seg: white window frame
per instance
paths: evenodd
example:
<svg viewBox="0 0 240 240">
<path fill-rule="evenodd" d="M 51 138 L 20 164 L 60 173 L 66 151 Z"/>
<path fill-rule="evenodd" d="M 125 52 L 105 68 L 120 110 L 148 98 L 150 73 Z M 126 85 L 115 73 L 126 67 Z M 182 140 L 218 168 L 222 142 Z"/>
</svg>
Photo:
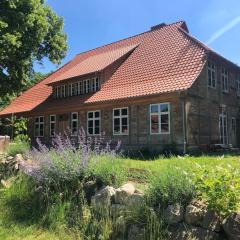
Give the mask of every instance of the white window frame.
<svg viewBox="0 0 240 240">
<path fill-rule="evenodd" d="M 54 114 L 52 115 L 50 115 L 49 120 L 49 135 L 50 137 L 54 137 L 56 133 L 56 115 Z M 54 133 L 52 136 L 51 132 L 52 134 L 52 126 L 51 128 L 52 124 L 54 124 Z M 54 117 L 54 121 L 52 121 L 52 119 L 50 118 Z"/>
<path fill-rule="evenodd" d="M 229 71 L 228 69 L 223 67 L 222 69 L 221 76 L 221 80 L 222 92 L 224 93 L 228 93 L 229 91 Z M 227 85 L 227 89 L 226 87 Z"/>
<path fill-rule="evenodd" d="M 209 87 L 215 89 L 216 89 L 217 85 L 217 77 L 216 64 L 212 61 L 208 61 L 207 66 L 207 72 L 208 80 L 207 78 L 208 84 L 207 82 L 208 86 Z M 215 76 L 215 80 L 214 78 L 215 81 L 213 81 L 213 76 Z M 209 78 L 210 80 L 210 85 L 209 82 Z M 212 83 L 215 82 L 215 85 Z M 209 76 L 209 72 L 210 70 L 210 74 Z"/>
<path fill-rule="evenodd" d="M 127 107 L 123 107 L 121 108 L 114 108 L 113 111 L 113 135 L 127 135 L 125 136 L 129 135 L 129 108 Z M 120 119 L 120 131 L 119 133 L 115 133 L 114 128 L 115 127 L 114 123 L 114 119 Z M 127 133 L 122 132 L 122 118 L 127 118 Z M 122 115 L 122 109 L 127 109 L 127 115 Z M 119 116 L 115 116 L 114 113 L 115 110 L 119 110 L 120 114 Z"/>
<path fill-rule="evenodd" d="M 71 115 L 71 130 L 70 128 L 71 132 L 71 136 L 77 136 L 78 134 L 79 125 L 78 122 L 79 119 L 78 112 L 72 112 Z M 77 122 L 75 123 L 77 123 L 77 129 L 76 133 L 73 133 L 73 123 Z M 73 115 L 76 114 L 77 118 L 75 119 L 73 119 Z"/>
<path fill-rule="evenodd" d="M 44 137 L 45 129 L 45 121 L 44 116 L 37 116 L 39 117 L 35 117 L 34 122 L 34 136 L 37 137 L 35 138 Z M 43 135 L 40 135 L 40 128 L 41 124 L 43 127 Z M 38 125 L 39 128 L 38 133 L 37 135 L 36 131 L 36 125 Z M 43 121 L 40 121 L 40 120 L 42 117 Z M 36 123 L 36 119 L 38 119 L 38 120 Z"/>
<path fill-rule="evenodd" d="M 94 111 L 88 111 L 87 114 L 87 132 L 89 136 L 96 136 L 101 135 L 101 112 L 100 110 L 96 110 Z M 95 120 L 99 120 L 99 134 L 96 134 L 95 131 Z M 89 120 L 92 120 L 93 122 L 93 134 L 90 134 L 89 131 Z M 99 117 L 96 118 L 95 116 L 95 112 L 99 112 Z M 89 113 L 93 113 L 93 117 L 91 118 L 89 118 Z"/>
<path fill-rule="evenodd" d="M 169 102 L 165 102 L 167 103 L 162 103 L 150 104 L 149 110 L 150 114 L 150 134 L 153 135 L 157 135 L 161 134 L 162 135 L 166 135 L 171 133 L 171 120 L 170 122 L 171 114 L 171 108 L 170 108 L 171 106 Z M 157 115 L 158 117 L 159 124 L 159 128 L 157 133 L 152 132 L 152 127 L 151 116 L 153 115 Z M 168 132 L 162 132 L 161 127 L 161 116 L 164 115 L 168 115 L 168 123 L 169 129 L 168 127 Z M 161 113 L 160 109 L 161 107 L 161 105 L 168 105 L 168 112 L 165 112 Z M 158 113 L 152 113 L 151 111 L 151 107 L 153 106 L 158 106 Z"/>
</svg>

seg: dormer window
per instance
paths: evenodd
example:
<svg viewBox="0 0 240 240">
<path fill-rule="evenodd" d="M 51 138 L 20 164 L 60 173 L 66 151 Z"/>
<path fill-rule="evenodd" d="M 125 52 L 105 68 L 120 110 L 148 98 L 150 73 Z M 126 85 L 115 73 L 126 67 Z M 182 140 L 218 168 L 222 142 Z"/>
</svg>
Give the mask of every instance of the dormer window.
<svg viewBox="0 0 240 240">
<path fill-rule="evenodd" d="M 88 79 L 72 83 L 63 85 L 62 86 L 58 86 L 54 88 L 54 97 L 58 99 L 61 98 L 63 98 L 69 96 L 77 96 L 81 95 L 98 91 L 100 88 L 100 83 L 99 78 L 91 78 L 93 79 Z"/>
</svg>

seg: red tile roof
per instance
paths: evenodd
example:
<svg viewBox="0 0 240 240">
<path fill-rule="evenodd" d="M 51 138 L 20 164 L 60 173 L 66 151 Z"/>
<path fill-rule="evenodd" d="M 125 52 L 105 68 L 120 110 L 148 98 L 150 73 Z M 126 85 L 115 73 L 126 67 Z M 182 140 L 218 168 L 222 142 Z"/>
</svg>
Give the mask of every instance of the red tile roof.
<svg viewBox="0 0 240 240">
<path fill-rule="evenodd" d="M 79 60 L 79 62 L 74 66 L 57 77 L 53 80 L 50 83 L 57 82 L 79 76 L 101 71 L 105 69 L 106 67 L 110 65 L 118 59 L 129 53 L 134 50 L 137 46 L 136 44 L 128 46 L 110 50 L 102 53 L 98 53 L 93 55 L 87 56 L 84 58 Z"/>
<path fill-rule="evenodd" d="M 50 109 L 54 106 L 66 104 L 77 106 L 81 106 L 81 104 L 110 101 L 164 93 L 189 89 L 201 72 L 205 64 L 208 52 L 211 50 L 197 40 L 190 36 L 185 22 L 181 22 L 176 23 L 164 26 L 138 35 L 79 54 L 74 59 L 54 73 L 38 84 L 25 92 L 0 113 L 0 115 L 15 113 L 32 111 L 40 105 L 46 109 Z M 57 81 L 101 70 L 122 56 L 130 52 L 132 51 L 131 55 L 126 59 L 109 80 L 104 83 L 99 91 L 87 97 L 74 97 L 57 101 L 48 99 L 53 90 L 47 85 Z"/>
</svg>

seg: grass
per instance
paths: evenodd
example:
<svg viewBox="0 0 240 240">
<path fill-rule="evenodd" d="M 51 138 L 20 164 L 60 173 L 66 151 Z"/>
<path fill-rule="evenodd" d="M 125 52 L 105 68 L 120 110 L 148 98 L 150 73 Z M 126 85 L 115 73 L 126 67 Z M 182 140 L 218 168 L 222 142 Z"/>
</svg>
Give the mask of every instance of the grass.
<svg viewBox="0 0 240 240">
<path fill-rule="evenodd" d="M 170 181 L 178 181 L 183 175 L 178 175 L 177 172 L 185 174 L 200 174 L 204 169 L 213 170 L 217 168 L 229 169 L 229 167 L 236 169 L 240 169 L 240 156 L 236 155 L 214 156 L 205 156 L 193 157 L 189 156 L 183 157 L 174 157 L 166 158 L 161 156 L 153 160 L 146 161 L 128 158 L 118 158 L 104 161 L 102 167 L 96 162 L 94 166 L 94 175 L 102 178 L 102 181 L 107 183 L 115 181 L 114 176 L 124 169 L 126 173 L 120 172 L 120 182 L 114 182 L 118 186 L 127 173 L 128 180 L 133 182 L 137 187 L 148 191 L 152 187 L 154 191 L 158 192 L 161 196 L 157 196 L 159 199 L 167 193 L 172 192 L 175 184 Z M 56 216 L 54 211 L 58 211 L 56 206 L 53 212 L 48 213 L 52 220 L 56 219 L 56 226 L 40 224 L 37 218 L 41 219 L 43 212 L 34 212 L 32 208 L 39 209 L 33 206 L 33 196 L 30 195 L 31 202 L 24 194 L 28 194 L 28 189 L 24 184 L 16 185 L 11 189 L 4 191 L 0 189 L 0 239 L 10 240 L 15 239 L 31 240 L 33 239 L 40 240 L 48 239 L 52 240 L 71 239 L 81 240 L 82 239 L 77 230 L 71 229 L 66 226 L 61 219 L 61 214 L 64 215 L 63 205 L 61 205 L 59 211 Z M 178 200 L 182 193 L 184 178 L 181 178 L 182 183 L 178 185 L 178 195 L 169 195 L 169 198 Z M 105 224 L 96 222 L 94 227 L 103 226 L 110 226 L 108 222 Z M 154 231 L 155 227 L 152 231 L 152 223 L 148 226 L 150 232 Z M 162 190 L 164 187 L 166 191 L 161 193 L 158 189 Z M 160 201 L 165 201 L 167 205 L 168 198 Z M 225 203 L 219 202 L 220 207 Z M 20 211 L 28 215 L 23 216 Z M 85 238 L 88 240 L 97 238 Z M 170 178 L 172 174 L 175 178 Z M 65 208 L 70 208 L 67 204 Z M 162 227 L 159 225 L 156 229 Z M 10 203 L 14 203 L 13 207 Z M 76 218 L 72 217 L 73 221 Z M 103 231 L 108 232 L 108 229 Z M 58 223 L 58 217 L 60 218 Z M 204 190 L 204 185 L 202 189 Z"/>
<path fill-rule="evenodd" d="M 146 161 L 133 159 L 127 158 L 129 159 L 123 159 L 125 167 L 128 172 L 128 176 L 141 183 L 142 182 L 148 181 L 150 176 L 159 174 L 163 173 L 170 167 L 175 167 L 187 171 L 193 172 L 198 170 L 198 165 L 209 168 L 214 168 L 218 166 L 225 167 L 229 165 L 235 168 L 240 168 L 240 155 L 225 155 L 221 156 L 204 156 L 194 157 L 190 156 L 184 157 L 174 157 L 166 158 L 162 156 L 159 157 L 154 160 Z"/>
</svg>

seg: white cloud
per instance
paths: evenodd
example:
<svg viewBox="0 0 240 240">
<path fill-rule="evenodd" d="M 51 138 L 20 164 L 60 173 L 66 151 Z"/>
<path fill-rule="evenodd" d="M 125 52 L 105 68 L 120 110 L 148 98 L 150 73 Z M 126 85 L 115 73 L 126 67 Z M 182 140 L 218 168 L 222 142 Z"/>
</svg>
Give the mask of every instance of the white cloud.
<svg viewBox="0 0 240 240">
<path fill-rule="evenodd" d="M 220 29 L 214 33 L 213 34 L 209 39 L 207 42 L 207 44 L 210 44 L 217 40 L 219 38 L 227 32 L 231 30 L 233 28 L 238 24 L 240 23 L 240 16 L 239 16 L 235 18 L 227 24 Z"/>
</svg>

